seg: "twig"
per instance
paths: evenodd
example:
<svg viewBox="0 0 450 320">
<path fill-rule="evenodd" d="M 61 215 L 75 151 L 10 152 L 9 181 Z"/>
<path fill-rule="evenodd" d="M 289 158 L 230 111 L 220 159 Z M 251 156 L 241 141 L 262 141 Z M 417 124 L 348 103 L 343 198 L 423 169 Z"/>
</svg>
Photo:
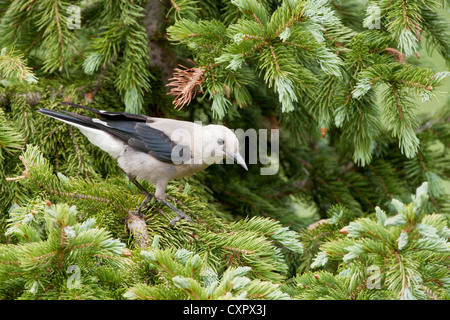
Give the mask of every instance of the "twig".
<svg viewBox="0 0 450 320">
<path fill-rule="evenodd" d="M 20 161 L 21 160 L 25 167 L 25 170 L 21 176 L 12 178 L 6 178 L 6 181 L 15 181 L 29 177 L 29 168 L 23 157 L 24 156 L 19 156 Z"/>
<path fill-rule="evenodd" d="M 270 45 L 269 47 L 271 51 L 272 57 L 273 55 L 275 65 L 278 72 L 281 72 L 278 62 L 273 46 Z"/>
<path fill-rule="evenodd" d="M 60 71 L 64 70 L 63 69 L 63 64 L 64 60 L 63 57 L 64 45 L 61 27 L 59 13 L 58 2 L 55 2 L 55 8 L 54 6 L 55 15 L 55 19 L 57 24 L 58 34 L 60 46 Z"/>
</svg>

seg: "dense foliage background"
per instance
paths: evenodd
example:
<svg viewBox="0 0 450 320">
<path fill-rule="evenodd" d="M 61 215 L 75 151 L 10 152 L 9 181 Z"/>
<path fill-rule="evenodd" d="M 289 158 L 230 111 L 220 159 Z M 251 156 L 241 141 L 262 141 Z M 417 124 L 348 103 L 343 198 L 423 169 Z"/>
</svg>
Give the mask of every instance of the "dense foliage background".
<svg viewBox="0 0 450 320">
<path fill-rule="evenodd" d="M 450 54 L 449 1 L 399 0 L 284 0 L 156 0 L 114 1 L 0 0 L 0 299 L 449 299 L 450 287 L 449 255 L 450 171 L 450 102 L 448 98 Z M 182 221 L 172 228 L 168 225 L 174 213 L 153 200 L 145 213 L 145 227 L 130 213 L 144 198 L 107 154 L 90 144 L 78 130 L 37 113 L 38 107 L 84 112 L 62 104 L 62 100 L 105 110 L 118 110 L 162 117 L 223 124 L 232 129 L 279 129 L 279 146 L 269 139 L 268 155 L 249 165 L 249 172 L 236 165 L 214 165 L 192 177 L 171 182 L 167 188 L 168 200 L 192 216 L 195 225 Z M 275 175 L 261 175 L 261 169 L 277 163 L 278 169 Z M 249 162 L 248 138 L 242 146 Z M 152 192 L 154 186 L 143 184 Z"/>
</svg>

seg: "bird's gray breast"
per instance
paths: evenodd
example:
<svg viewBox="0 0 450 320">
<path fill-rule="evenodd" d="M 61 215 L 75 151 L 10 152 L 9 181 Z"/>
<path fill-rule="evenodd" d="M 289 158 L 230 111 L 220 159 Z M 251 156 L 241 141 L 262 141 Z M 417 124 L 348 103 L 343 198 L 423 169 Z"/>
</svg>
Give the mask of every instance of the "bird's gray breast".
<svg viewBox="0 0 450 320">
<path fill-rule="evenodd" d="M 131 147 L 127 146 L 125 150 L 118 160 L 119 166 L 129 175 L 138 179 L 146 180 L 151 183 L 156 184 L 158 180 L 168 181 L 175 178 L 179 178 L 191 175 L 208 167 L 208 164 L 201 163 L 201 164 L 188 163 L 175 164 L 173 163 L 160 161 L 149 154 L 142 152 Z"/>
<path fill-rule="evenodd" d="M 154 184 L 160 179 L 169 180 L 176 176 L 176 165 L 172 163 L 160 161 L 149 154 L 137 150 L 128 146 L 118 160 L 119 166 L 129 175 L 138 179 L 145 180 Z"/>
</svg>

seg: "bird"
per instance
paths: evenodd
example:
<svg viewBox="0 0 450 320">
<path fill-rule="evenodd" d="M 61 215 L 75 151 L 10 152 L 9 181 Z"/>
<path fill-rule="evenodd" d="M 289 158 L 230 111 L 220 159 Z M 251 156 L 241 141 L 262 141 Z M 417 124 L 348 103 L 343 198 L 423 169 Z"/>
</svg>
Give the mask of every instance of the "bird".
<svg viewBox="0 0 450 320">
<path fill-rule="evenodd" d="M 61 104 L 86 110 L 97 116 L 92 118 L 84 115 L 64 110 L 57 111 L 40 107 L 37 112 L 66 123 L 79 129 L 91 143 L 103 150 L 116 160 L 119 166 L 125 173 L 129 179 L 145 197 L 137 209 L 138 215 L 142 217 L 142 211 L 152 198 L 165 205 L 175 212 L 177 216 L 169 222 L 171 226 L 182 219 L 192 223 L 192 219 L 185 213 L 167 201 L 165 190 L 170 180 L 190 176 L 197 172 L 205 169 L 215 163 L 220 163 L 227 158 L 240 165 L 248 171 L 246 163 L 239 151 L 239 140 L 232 130 L 222 125 L 211 124 L 203 126 L 201 123 L 142 115 L 133 113 L 99 110 L 89 107 L 69 102 L 61 102 Z M 155 185 L 155 194 L 150 193 L 137 180 L 143 180 Z"/>
</svg>

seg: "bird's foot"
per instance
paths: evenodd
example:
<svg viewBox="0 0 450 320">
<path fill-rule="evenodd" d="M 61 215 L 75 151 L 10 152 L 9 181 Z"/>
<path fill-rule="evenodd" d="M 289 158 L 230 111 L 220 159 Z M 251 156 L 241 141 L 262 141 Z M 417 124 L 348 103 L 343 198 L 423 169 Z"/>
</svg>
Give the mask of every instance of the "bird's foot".
<svg viewBox="0 0 450 320">
<path fill-rule="evenodd" d="M 187 214 L 175 207 L 171 204 L 165 200 L 158 199 L 158 201 L 159 201 L 177 213 L 177 216 L 173 219 L 169 223 L 172 228 L 176 223 L 182 219 L 187 219 L 185 220 L 191 223 L 195 223 L 194 222 Z"/>
<path fill-rule="evenodd" d="M 144 218 L 142 212 L 141 212 L 145 207 L 151 200 L 153 197 L 154 199 L 154 195 L 148 192 L 145 194 L 145 198 L 144 200 L 139 206 L 137 211 L 137 215 L 142 218 Z"/>
<path fill-rule="evenodd" d="M 132 182 L 134 184 L 145 197 L 144 201 L 140 204 L 137 211 L 137 215 L 142 218 L 144 218 L 142 213 L 141 212 L 145 207 L 151 200 L 151 199 L 155 197 L 152 193 L 149 192 L 137 182 L 136 178 L 130 175 L 127 175 L 131 183 Z"/>
<path fill-rule="evenodd" d="M 180 221 L 182 219 L 186 219 L 189 223 L 194 223 L 192 219 L 185 213 L 172 205 L 164 199 L 159 199 L 149 192 L 139 184 L 133 176 L 128 175 L 128 177 L 132 183 L 136 185 L 136 186 L 145 197 L 144 201 L 139 205 L 137 212 L 137 214 L 140 218 L 144 218 L 142 213 L 141 212 L 145 207 L 151 200 L 153 198 L 157 199 L 157 200 L 165 205 L 177 213 L 177 217 L 176 217 L 170 221 L 170 226 L 174 226 L 176 222 Z"/>
<path fill-rule="evenodd" d="M 170 221 L 170 226 L 173 227 L 175 226 L 176 222 L 180 221 L 182 219 L 186 219 L 188 222 L 193 223 L 194 223 L 192 219 L 185 213 L 181 211 L 179 211 L 178 213 L 177 211 L 177 216 Z"/>
</svg>

